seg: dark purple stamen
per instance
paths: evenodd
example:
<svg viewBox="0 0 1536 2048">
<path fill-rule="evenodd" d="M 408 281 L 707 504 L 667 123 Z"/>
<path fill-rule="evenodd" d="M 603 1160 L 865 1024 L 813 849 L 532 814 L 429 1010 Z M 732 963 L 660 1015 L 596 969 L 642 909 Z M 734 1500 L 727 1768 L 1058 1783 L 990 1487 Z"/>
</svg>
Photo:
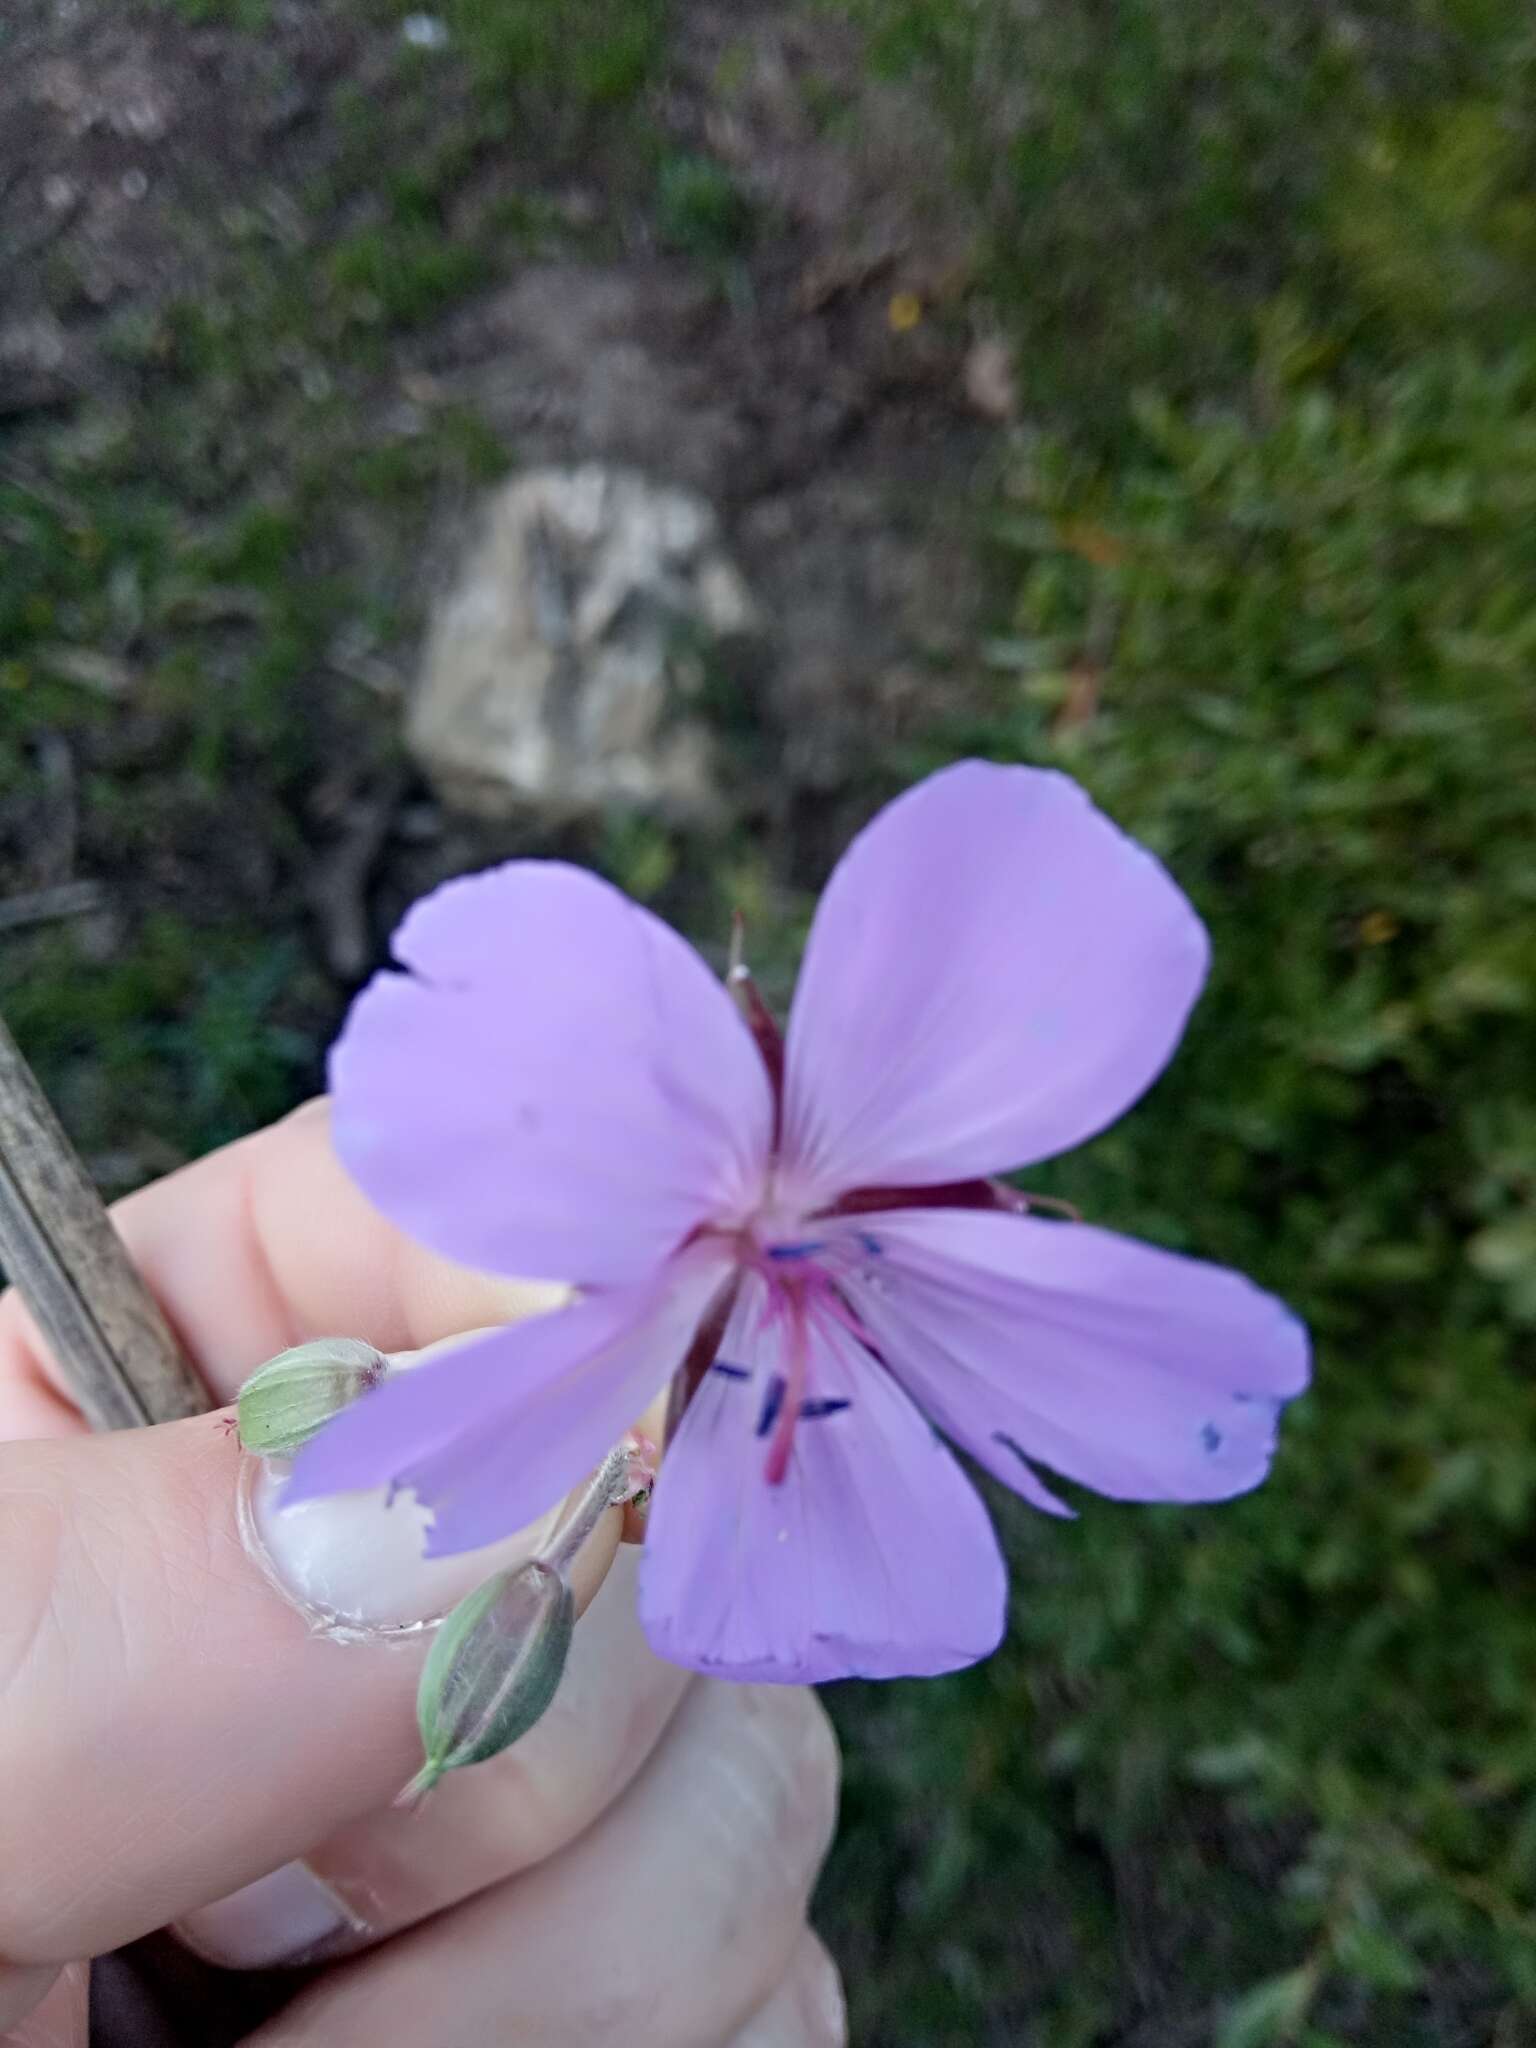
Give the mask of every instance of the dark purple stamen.
<svg viewBox="0 0 1536 2048">
<path fill-rule="evenodd" d="M 786 1391 L 786 1380 L 780 1375 L 774 1375 L 768 1385 L 756 1432 L 759 1438 L 766 1437 L 773 1428 L 782 1407 Z"/>
<path fill-rule="evenodd" d="M 718 1358 L 713 1365 L 714 1371 L 734 1380 L 748 1380 L 751 1376 L 749 1370 L 743 1366 Z"/>
<path fill-rule="evenodd" d="M 1214 1423 L 1208 1422 L 1203 1425 L 1200 1434 L 1200 1440 L 1205 1451 L 1213 1456 L 1220 1450 L 1224 1436 Z"/>
<path fill-rule="evenodd" d="M 726 978 L 727 989 L 737 1004 L 764 1062 L 772 1092 L 774 1108 L 774 1144 L 778 1142 L 782 1113 L 785 1057 L 783 1033 L 741 957 L 745 922 L 738 910 L 733 919 L 731 959 Z"/>
<path fill-rule="evenodd" d="M 767 1246 L 767 1255 L 770 1260 L 787 1262 L 815 1256 L 825 1249 L 825 1241 L 809 1240 L 796 1243 Z"/>
<path fill-rule="evenodd" d="M 956 1208 L 1024 1214 L 1033 1206 L 1033 1200 L 1001 1180 L 977 1179 L 918 1187 L 888 1185 L 855 1189 L 843 1195 L 824 1213 L 839 1216 L 859 1215 L 893 1209 L 920 1208 Z"/>
<path fill-rule="evenodd" d="M 816 1420 L 838 1413 L 852 1406 L 850 1398 L 816 1398 L 803 1401 L 799 1409 L 799 1418 L 803 1420 Z"/>
</svg>

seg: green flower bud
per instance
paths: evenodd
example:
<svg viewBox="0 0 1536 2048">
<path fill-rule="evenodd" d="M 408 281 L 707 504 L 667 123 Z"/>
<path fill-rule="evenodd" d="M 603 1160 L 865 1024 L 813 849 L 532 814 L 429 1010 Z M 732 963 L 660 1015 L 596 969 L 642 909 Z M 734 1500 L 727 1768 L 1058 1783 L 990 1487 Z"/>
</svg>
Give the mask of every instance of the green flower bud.
<svg viewBox="0 0 1536 2048">
<path fill-rule="evenodd" d="M 301 1345 L 270 1360 L 245 1382 L 238 1397 L 238 1430 L 243 1448 L 266 1455 L 290 1456 L 359 1395 L 383 1380 L 387 1360 L 368 1343 L 350 1338 L 326 1338 Z"/>
<path fill-rule="evenodd" d="M 539 1721 L 555 1694 L 571 1644 L 576 1614 L 571 1591 L 555 1567 L 537 1558 L 494 1577 L 459 1604 L 441 1625 L 421 1678 L 418 1693 L 418 1718 L 426 1760 L 422 1770 L 401 1795 L 401 1802 L 413 1801 L 429 1791 L 446 1772 L 493 1758 L 515 1742 Z"/>
</svg>

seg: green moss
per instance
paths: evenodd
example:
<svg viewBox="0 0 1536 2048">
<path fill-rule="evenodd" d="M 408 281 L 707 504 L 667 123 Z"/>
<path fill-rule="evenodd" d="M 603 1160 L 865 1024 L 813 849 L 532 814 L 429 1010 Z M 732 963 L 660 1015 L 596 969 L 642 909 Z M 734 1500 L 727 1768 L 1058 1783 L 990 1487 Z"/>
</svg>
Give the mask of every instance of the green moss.
<svg viewBox="0 0 1536 2048">
<path fill-rule="evenodd" d="M 589 111 L 620 106 L 633 99 L 651 76 L 662 48 L 666 19 L 666 0 L 445 0 L 432 10 L 448 26 L 450 51 L 465 56 L 482 91 L 500 93 L 530 86 L 559 100 L 564 111 Z M 397 17 L 421 10 L 403 0 L 389 0 L 384 12 Z"/>
<path fill-rule="evenodd" d="M 352 319 L 367 325 L 380 319 L 399 327 L 417 325 L 442 311 L 452 300 L 486 279 L 490 267 L 485 253 L 475 247 L 445 239 L 441 231 L 419 222 L 358 230 L 333 248 L 327 264 L 329 279 Z"/>
<path fill-rule="evenodd" d="M 420 502 L 421 493 L 446 477 L 458 476 L 467 486 L 494 482 L 507 471 L 509 457 L 503 441 L 472 408 L 446 406 L 428 416 L 421 429 L 406 438 L 379 443 L 359 452 L 351 472 L 354 489 L 379 503 L 407 506 Z"/>
<path fill-rule="evenodd" d="M 213 25 L 229 26 L 255 33 L 267 28 L 271 19 L 271 0 L 153 0 L 153 4 L 173 12 L 189 23 L 196 26 Z"/>
<path fill-rule="evenodd" d="M 751 241 L 754 225 L 753 209 L 724 166 L 711 159 L 689 154 L 668 155 L 659 168 L 656 193 L 656 222 L 662 241 L 679 252 L 709 263 L 742 254 Z"/>
<path fill-rule="evenodd" d="M 316 1080 L 315 1026 L 329 1003 L 290 941 L 270 939 L 251 926 L 199 927 L 178 916 L 156 914 L 140 923 L 132 949 L 105 965 L 81 954 L 71 931 L 47 932 L 9 945 L 0 961 L 0 1010 L 49 1085 L 77 1140 L 90 1155 L 126 1156 L 126 1166 L 107 1168 L 109 1185 L 132 1170 L 138 1147 L 157 1170 L 274 1118 Z"/>
</svg>

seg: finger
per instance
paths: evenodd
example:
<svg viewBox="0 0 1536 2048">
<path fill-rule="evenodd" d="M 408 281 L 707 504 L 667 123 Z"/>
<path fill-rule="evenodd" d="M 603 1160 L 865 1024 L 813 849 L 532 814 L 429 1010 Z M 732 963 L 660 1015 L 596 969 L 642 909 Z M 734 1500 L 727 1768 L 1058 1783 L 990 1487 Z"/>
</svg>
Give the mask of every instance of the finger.
<svg viewBox="0 0 1536 2048">
<path fill-rule="evenodd" d="M 415 1244 L 372 1208 L 346 1175 L 330 1145 L 329 1104 L 316 1100 L 278 1124 L 193 1164 L 116 1205 L 112 1214 L 127 1248 L 219 1402 L 230 1398 L 249 1371 L 277 1352 L 312 1337 L 337 1334 L 362 1337 L 384 1352 L 418 1349 L 439 1339 L 551 1306 L 565 1297 L 561 1287 L 504 1281 L 454 1265 Z M 56 1404 L 69 1385 L 13 1291 L 0 1300 L 0 1379 L 33 1389 L 25 1405 L 13 1391 L 0 1415 L 0 1433 L 38 1433 L 68 1416 Z"/>
<path fill-rule="evenodd" d="M 800 1937 L 808 1892 L 830 1837 L 836 1801 L 836 1748 L 815 1697 L 794 1689 L 704 1684 L 691 1690 L 649 1767 L 615 1808 L 560 1856 L 320 1980 L 250 2045 L 256 2048 L 338 2048 L 387 2039 L 393 2048 L 483 2048 L 486 2042 L 515 2039 L 522 2048 L 623 2039 L 627 2048 L 720 2048 L 782 1980 Z"/>
<path fill-rule="evenodd" d="M 423 1641 L 341 1644 L 313 1633 L 242 1544 L 236 1513 L 237 1450 L 215 1417 L 155 1429 L 0 1447 L 0 1783 L 6 1785 L 5 1854 L 0 1860 L 0 1961 L 26 1965 L 61 1963 L 119 1945 L 306 1853 L 348 1821 L 388 1801 L 420 1759 L 412 1706 Z M 574 1573 L 578 1607 L 588 1604 L 618 1542 L 616 1509 Z M 459 1561 L 472 1585 L 517 1543 Z"/>
<path fill-rule="evenodd" d="M 17 2024 L 40 2005 L 57 1981 L 59 1972 L 52 1966 L 21 1968 L 0 1963 L 0 2034 Z"/>
<path fill-rule="evenodd" d="M 63 1395 L 37 1377 L 29 1355 L 24 1359 L 18 1343 L 0 1344 L 0 1442 L 78 1432 L 86 1426 L 80 1413 Z M 20 1310 L 10 1310 L 11 1295 L 0 1296 L 0 1319 L 9 1324 Z"/>
<path fill-rule="evenodd" d="M 808 1928 L 803 1934 L 783 1985 L 733 2039 L 728 2048 L 844 2048 L 847 2041 L 846 2011 L 838 1970 L 819 1939 Z"/>
<path fill-rule="evenodd" d="M 54 1976 L 53 1986 L 17 2027 L 3 2035 L 3 2048 L 88 2048 L 89 1965 L 80 1962 Z"/>
<path fill-rule="evenodd" d="M 691 1681 L 689 1674 L 653 1656 L 640 1630 L 634 1598 L 635 1557 L 621 1556 L 577 1634 L 561 1689 L 544 1719 L 503 1757 L 445 1780 L 417 1812 L 388 1807 L 351 1824 L 307 1855 L 306 1868 L 346 1909 L 353 1927 L 328 1945 L 326 1953 L 376 1942 L 545 1860 L 576 1839 L 624 1791 L 649 1756 Z M 300 1876 L 277 1888 L 267 1882 L 188 1917 L 176 1931 L 208 1959 L 229 1967 L 269 1966 L 311 1947 L 315 1896 Z"/>
</svg>

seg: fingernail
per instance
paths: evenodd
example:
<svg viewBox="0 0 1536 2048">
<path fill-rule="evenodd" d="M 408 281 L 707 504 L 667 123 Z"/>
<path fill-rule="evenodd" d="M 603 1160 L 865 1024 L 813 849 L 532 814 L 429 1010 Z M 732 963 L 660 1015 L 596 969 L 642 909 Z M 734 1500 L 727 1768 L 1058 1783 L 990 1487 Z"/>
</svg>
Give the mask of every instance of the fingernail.
<svg viewBox="0 0 1536 2048">
<path fill-rule="evenodd" d="M 535 1556 L 552 1534 L 556 1513 L 497 1544 L 478 1551 L 434 1558 L 423 1555 L 432 1517 L 407 1493 L 390 1498 L 385 1491 L 345 1494 L 283 1505 L 282 1491 L 289 1467 L 284 1460 L 252 1460 L 244 1476 L 242 1502 L 245 1539 L 272 1581 L 316 1627 L 342 1636 L 409 1633 L 438 1621 L 491 1575 Z"/>
<path fill-rule="evenodd" d="M 257 1968 L 301 1961 L 345 1935 L 355 1937 L 367 1932 L 336 1896 L 301 1862 L 292 1862 L 221 1900 L 196 1911 L 177 1924 L 177 1935 L 206 1960 L 229 1968 Z"/>
<path fill-rule="evenodd" d="M 291 1465 L 285 1459 L 247 1459 L 242 1477 L 241 1520 L 246 1544 L 276 1586 L 316 1628 L 344 1637 L 410 1633 L 437 1622 L 491 1575 L 533 1557 L 549 1539 L 559 1512 L 558 1506 L 537 1523 L 483 1550 L 432 1559 L 423 1555 L 432 1518 L 408 1491 L 391 1495 L 384 1490 L 343 1494 L 284 1505 L 281 1492 Z M 409 1369 L 429 1354 L 410 1354 L 391 1360 L 391 1371 Z"/>
</svg>

